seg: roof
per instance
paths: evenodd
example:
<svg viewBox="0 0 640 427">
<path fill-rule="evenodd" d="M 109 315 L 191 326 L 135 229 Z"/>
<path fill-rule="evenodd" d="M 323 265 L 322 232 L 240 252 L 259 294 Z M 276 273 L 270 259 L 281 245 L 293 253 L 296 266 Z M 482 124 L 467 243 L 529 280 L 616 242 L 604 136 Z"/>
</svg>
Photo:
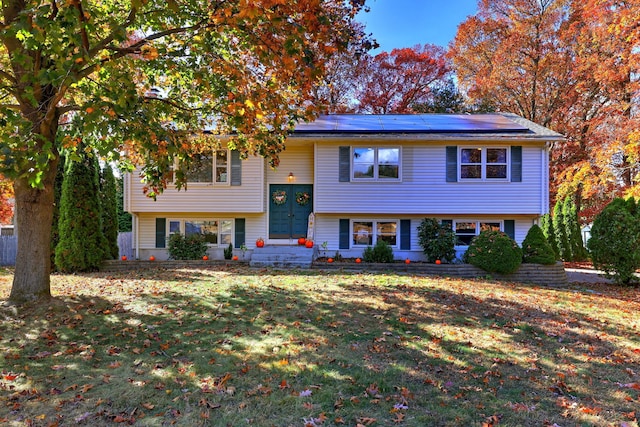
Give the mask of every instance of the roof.
<svg viewBox="0 0 640 427">
<path fill-rule="evenodd" d="M 310 136 L 341 137 L 366 135 L 389 136 L 402 136 L 427 137 L 431 139 L 441 139 L 478 138 L 495 140 L 504 139 L 527 139 L 551 141 L 564 140 L 562 135 L 514 114 L 508 113 L 493 113 L 489 114 L 407 114 L 371 115 L 349 114 L 321 115 L 314 122 L 296 124 L 294 135 L 299 137 Z"/>
</svg>

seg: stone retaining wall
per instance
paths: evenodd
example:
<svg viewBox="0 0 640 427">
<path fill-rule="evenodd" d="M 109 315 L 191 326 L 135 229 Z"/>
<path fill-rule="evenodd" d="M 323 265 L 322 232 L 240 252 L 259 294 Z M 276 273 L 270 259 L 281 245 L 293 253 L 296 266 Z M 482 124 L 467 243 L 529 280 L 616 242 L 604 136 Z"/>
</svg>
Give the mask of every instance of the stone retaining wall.
<svg viewBox="0 0 640 427">
<path fill-rule="evenodd" d="M 523 283 L 553 286 L 562 286 L 568 283 L 566 272 L 561 262 L 551 265 L 527 264 L 521 264 L 517 272 L 509 275 L 501 275 L 487 272 L 469 264 L 434 264 L 415 262 L 410 264 L 398 263 L 353 263 L 341 262 L 335 263 L 317 262 L 312 265 L 311 269 L 343 271 L 348 272 L 370 272 L 391 271 L 417 275 L 468 278 L 486 278 Z M 155 261 L 137 260 L 117 261 L 105 261 L 100 271 L 117 272 L 162 268 L 168 269 L 222 267 L 233 266 L 248 266 L 248 261 L 209 260 L 179 261 Z"/>
</svg>

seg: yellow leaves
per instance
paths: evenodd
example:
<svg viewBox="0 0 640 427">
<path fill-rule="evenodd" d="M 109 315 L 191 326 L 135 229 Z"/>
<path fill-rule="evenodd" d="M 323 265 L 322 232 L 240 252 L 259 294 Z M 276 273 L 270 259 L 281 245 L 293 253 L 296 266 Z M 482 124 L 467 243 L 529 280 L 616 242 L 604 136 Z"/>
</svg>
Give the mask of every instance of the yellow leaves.
<svg viewBox="0 0 640 427">
<path fill-rule="evenodd" d="M 153 60 L 157 59 L 159 55 L 158 51 L 155 47 L 148 45 L 146 45 L 142 47 L 141 52 L 143 58 L 147 60 Z"/>
</svg>

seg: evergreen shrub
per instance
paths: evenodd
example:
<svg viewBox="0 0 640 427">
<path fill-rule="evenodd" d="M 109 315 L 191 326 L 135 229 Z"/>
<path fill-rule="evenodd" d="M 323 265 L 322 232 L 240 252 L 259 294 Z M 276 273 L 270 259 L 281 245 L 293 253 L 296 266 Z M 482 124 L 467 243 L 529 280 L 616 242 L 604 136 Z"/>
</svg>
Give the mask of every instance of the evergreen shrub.
<svg viewBox="0 0 640 427">
<path fill-rule="evenodd" d="M 634 273 L 640 266 L 640 222 L 631 212 L 632 204 L 619 198 L 614 200 L 595 218 L 591 231 L 591 237 L 587 244 L 594 266 L 612 276 L 617 283 L 628 284 L 636 279 Z"/>
<path fill-rule="evenodd" d="M 522 262 L 522 250 L 515 241 L 503 232 L 491 230 L 482 231 L 482 232 L 472 240 L 467 251 L 464 256 L 464 261 L 492 273 L 509 274 L 515 272 Z"/>
<path fill-rule="evenodd" d="M 547 240 L 541 228 L 537 225 L 533 225 L 529 230 L 522 244 L 523 258 L 523 263 L 531 263 L 548 265 L 556 263 L 556 256 L 551 246 Z"/>
<path fill-rule="evenodd" d="M 207 244 L 203 236 L 199 234 L 191 234 L 187 236 L 177 233 L 171 235 L 168 245 L 169 257 L 175 260 L 199 260 L 206 254 L 207 248 Z"/>
<path fill-rule="evenodd" d="M 378 263 L 392 263 L 394 260 L 393 251 L 390 245 L 386 242 L 382 240 L 378 240 L 374 247 L 369 246 L 364 250 L 363 255 L 363 259 L 365 262 Z"/>
<path fill-rule="evenodd" d="M 434 218 L 424 218 L 418 228 L 418 242 L 423 249 L 423 252 L 426 256 L 428 262 L 433 262 L 437 260 L 447 263 L 452 261 L 455 257 L 455 251 L 456 235 L 450 226 L 442 224 Z"/>
</svg>

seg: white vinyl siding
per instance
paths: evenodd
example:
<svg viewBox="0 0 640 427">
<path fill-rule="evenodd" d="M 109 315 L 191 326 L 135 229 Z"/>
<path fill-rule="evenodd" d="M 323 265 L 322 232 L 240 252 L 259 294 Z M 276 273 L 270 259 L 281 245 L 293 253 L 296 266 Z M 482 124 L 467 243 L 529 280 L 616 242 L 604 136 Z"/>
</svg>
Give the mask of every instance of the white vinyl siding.
<svg viewBox="0 0 640 427">
<path fill-rule="evenodd" d="M 333 143 L 318 143 L 316 149 L 316 176 L 314 188 L 314 209 L 316 213 L 353 213 L 364 212 L 374 214 L 468 215 L 515 214 L 541 215 L 545 213 L 546 181 L 544 146 L 540 143 L 522 146 L 522 182 L 446 182 L 446 145 L 453 145 L 448 140 L 446 144 L 426 141 L 411 141 L 403 144 L 401 152 L 401 182 L 339 182 L 339 147 L 349 145 L 352 141 L 346 140 Z M 496 147 L 495 143 L 481 144 L 477 142 L 473 145 Z M 503 144 L 507 149 L 512 144 Z"/>
<path fill-rule="evenodd" d="M 172 185 L 168 186 L 163 193 L 158 195 L 156 200 L 146 197 L 143 193 L 144 184 L 139 177 L 139 171 L 135 172 L 129 177 L 131 188 L 130 192 L 131 196 L 128 208 L 130 212 L 208 212 L 215 213 L 238 212 L 264 212 L 263 190 L 264 186 L 264 159 L 260 157 L 250 157 L 243 161 L 241 166 L 242 182 L 240 186 L 233 186 L 222 184 L 187 183 L 187 188 L 179 191 Z"/>
</svg>

